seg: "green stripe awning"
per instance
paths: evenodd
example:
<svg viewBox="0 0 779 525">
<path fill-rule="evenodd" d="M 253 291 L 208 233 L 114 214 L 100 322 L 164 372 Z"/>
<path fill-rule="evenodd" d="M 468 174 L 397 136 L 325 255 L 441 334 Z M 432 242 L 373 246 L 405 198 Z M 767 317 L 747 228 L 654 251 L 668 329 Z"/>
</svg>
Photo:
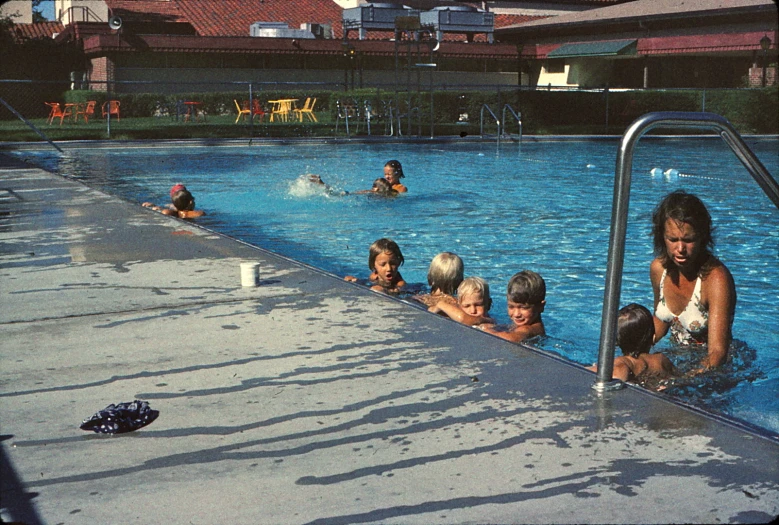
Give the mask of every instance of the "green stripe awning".
<svg viewBox="0 0 779 525">
<path fill-rule="evenodd" d="M 621 40 L 619 41 L 606 41 L 565 44 L 548 53 L 547 58 L 553 58 L 592 57 L 601 56 L 636 55 L 636 44 L 637 40 Z"/>
</svg>

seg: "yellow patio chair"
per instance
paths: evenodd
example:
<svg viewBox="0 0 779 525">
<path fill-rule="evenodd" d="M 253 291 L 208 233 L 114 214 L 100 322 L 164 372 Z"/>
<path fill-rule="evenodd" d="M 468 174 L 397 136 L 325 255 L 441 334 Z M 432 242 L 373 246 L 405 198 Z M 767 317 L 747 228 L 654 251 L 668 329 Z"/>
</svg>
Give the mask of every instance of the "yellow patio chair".
<svg viewBox="0 0 779 525">
<path fill-rule="evenodd" d="M 317 99 L 308 97 L 303 107 L 304 108 L 296 109 L 295 111 L 298 115 L 299 120 L 302 122 L 304 114 L 309 120 L 314 122 L 318 122 L 313 110 Z"/>
<path fill-rule="evenodd" d="M 235 103 L 238 114 L 235 123 L 237 123 L 243 116 L 244 122 L 247 116 L 252 112 L 249 108 L 248 102 L 245 102 L 243 106 L 240 105 L 237 100 L 234 99 L 234 103 Z"/>
</svg>

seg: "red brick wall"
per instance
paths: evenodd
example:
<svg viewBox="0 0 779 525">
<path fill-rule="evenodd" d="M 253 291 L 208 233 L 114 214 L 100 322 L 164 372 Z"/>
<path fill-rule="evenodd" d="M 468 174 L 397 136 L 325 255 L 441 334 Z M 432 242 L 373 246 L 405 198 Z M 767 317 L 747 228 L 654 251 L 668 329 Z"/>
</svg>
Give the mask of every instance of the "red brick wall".
<svg viewBox="0 0 779 525">
<path fill-rule="evenodd" d="M 114 64 L 109 58 L 105 57 L 91 58 L 91 69 L 90 80 L 92 89 L 96 91 L 106 91 L 106 82 L 114 80 Z"/>
</svg>

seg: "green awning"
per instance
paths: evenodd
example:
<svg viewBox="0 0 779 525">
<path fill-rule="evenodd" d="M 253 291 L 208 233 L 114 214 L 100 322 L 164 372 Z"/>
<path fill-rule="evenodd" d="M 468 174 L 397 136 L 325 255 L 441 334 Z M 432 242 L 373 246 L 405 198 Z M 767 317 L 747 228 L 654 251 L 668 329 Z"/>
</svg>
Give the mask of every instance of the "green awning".
<svg viewBox="0 0 779 525">
<path fill-rule="evenodd" d="M 548 53 L 547 58 L 553 58 L 592 57 L 601 56 L 636 55 L 636 44 L 637 40 L 621 40 L 619 41 L 604 41 L 594 42 L 565 44 Z"/>
</svg>

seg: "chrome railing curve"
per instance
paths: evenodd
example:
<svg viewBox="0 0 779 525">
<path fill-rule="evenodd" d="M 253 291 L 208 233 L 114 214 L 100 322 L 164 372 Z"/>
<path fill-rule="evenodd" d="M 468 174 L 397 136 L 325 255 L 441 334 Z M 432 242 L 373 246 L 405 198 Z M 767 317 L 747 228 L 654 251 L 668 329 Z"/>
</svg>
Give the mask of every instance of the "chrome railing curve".
<svg viewBox="0 0 779 525">
<path fill-rule="evenodd" d="M 506 121 L 507 123 L 506 114 L 507 109 L 517 122 L 519 129 L 519 140 L 521 143 L 522 137 L 522 121 L 521 112 L 517 113 L 509 104 L 505 104 L 502 111 L 501 121 L 503 126 L 502 130 L 502 134 L 506 134 Z"/>
<path fill-rule="evenodd" d="M 482 139 L 484 136 L 484 114 L 485 110 L 492 116 L 496 123 L 497 127 L 497 138 L 498 144 L 500 144 L 501 126 L 501 122 L 499 118 L 495 114 L 487 104 L 483 104 L 480 113 L 480 135 Z"/>
<path fill-rule="evenodd" d="M 720 136 L 730 147 L 771 201 L 779 208 L 779 185 L 743 140 L 727 119 L 712 113 L 680 112 L 655 112 L 643 115 L 633 122 L 623 135 L 619 148 L 616 165 L 607 268 L 596 379 L 593 388 L 598 391 L 614 390 L 623 387 L 621 381 L 613 380 L 613 370 L 618 313 L 620 297 L 627 224 L 633 153 L 636 144 L 643 134 L 656 127 L 672 127 L 703 128 L 717 130 Z"/>
</svg>

